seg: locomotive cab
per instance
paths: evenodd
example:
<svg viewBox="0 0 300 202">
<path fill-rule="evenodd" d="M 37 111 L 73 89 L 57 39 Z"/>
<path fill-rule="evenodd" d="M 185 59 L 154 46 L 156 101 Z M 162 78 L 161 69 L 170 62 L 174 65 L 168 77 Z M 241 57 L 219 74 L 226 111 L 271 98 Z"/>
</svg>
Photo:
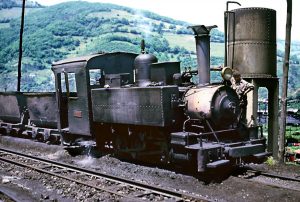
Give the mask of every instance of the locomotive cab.
<svg viewBox="0 0 300 202">
<path fill-rule="evenodd" d="M 56 95 L 58 111 L 58 128 L 62 135 L 65 142 L 73 142 L 74 140 L 73 135 L 78 135 L 84 137 L 82 138 L 93 136 L 93 125 L 91 97 L 91 89 L 98 88 L 103 88 L 105 83 L 105 74 L 110 75 L 124 73 L 127 75 L 127 83 L 133 83 L 133 61 L 137 54 L 117 52 L 118 53 L 109 53 L 99 54 L 71 59 L 64 60 L 53 63 L 52 67 L 55 77 Z"/>
</svg>

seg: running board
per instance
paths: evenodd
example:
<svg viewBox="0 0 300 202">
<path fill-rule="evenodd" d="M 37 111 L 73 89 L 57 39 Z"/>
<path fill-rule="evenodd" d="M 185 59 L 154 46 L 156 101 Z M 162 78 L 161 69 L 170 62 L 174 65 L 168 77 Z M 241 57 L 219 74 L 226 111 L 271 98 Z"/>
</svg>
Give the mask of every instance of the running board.
<svg viewBox="0 0 300 202">
<path fill-rule="evenodd" d="M 263 152 L 261 153 L 260 153 L 253 155 L 255 158 L 260 159 L 273 155 L 272 154 L 271 152 Z"/>
<path fill-rule="evenodd" d="M 236 158 L 248 156 L 259 154 L 263 152 L 264 152 L 265 148 L 263 144 L 256 144 L 252 145 L 246 145 L 242 146 L 234 147 L 227 148 L 228 154 L 231 157 Z"/>
<path fill-rule="evenodd" d="M 209 168 L 215 168 L 229 164 L 231 162 L 228 160 L 217 160 L 219 161 L 215 161 L 211 163 L 209 163 L 206 165 L 208 169 Z"/>
</svg>

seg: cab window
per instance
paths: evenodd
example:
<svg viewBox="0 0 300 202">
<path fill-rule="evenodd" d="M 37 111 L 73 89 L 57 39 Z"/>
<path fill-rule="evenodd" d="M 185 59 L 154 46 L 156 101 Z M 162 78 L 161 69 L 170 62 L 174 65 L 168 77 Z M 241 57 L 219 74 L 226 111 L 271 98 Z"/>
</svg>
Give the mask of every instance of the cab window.
<svg viewBox="0 0 300 202">
<path fill-rule="evenodd" d="M 90 84 L 91 86 L 100 85 L 104 84 L 103 83 L 104 76 L 104 72 L 100 69 L 91 69 L 89 70 Z"/>
</svg>

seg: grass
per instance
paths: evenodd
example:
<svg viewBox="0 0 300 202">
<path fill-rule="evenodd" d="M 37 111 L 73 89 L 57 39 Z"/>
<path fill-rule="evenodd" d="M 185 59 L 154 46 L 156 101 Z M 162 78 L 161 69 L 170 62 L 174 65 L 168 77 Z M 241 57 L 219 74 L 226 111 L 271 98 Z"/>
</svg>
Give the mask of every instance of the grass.
<svg viewBox="0 0 300 202">
<path fill-rule="evenodd" d="M 170 47 L 174 47 L 176 46 L 183 47 L 190 51 L 196 51 L 195 42 L 195 40 L 193 36 L 184 34 L 181 35 L 169 33 L 165 33 L 164 36 L 166 38 L 170 45 Z M 224 55 L 224 44 L 222 43 L 218 43 L 212 42 L 210 46 L 211 46 L 211 56 L 219 57 L 223 57 Z"/>
<path fill-rule="evenodd" d="M 138 13 L 134 14 L 130 13 L 129 12 L 120 10 L 113 9 L 109 12 L 108 11 L 98 12 L 94 12 L 89 14 L 88 17 L 93 18 L 95 17 L 98 18 L 112 19 L 113 18 L 122 19 L 124 18 L 130 21 L 136 21 L 137 23 L 135 30 L 138 26 L 139 29 L 143 29 L 139 31 L 143 31 L 145 27 L 148 29 L 153 25 L 151 24 L 157 24 L 157 25 L 161 23 L 161 21 L 144 17 L 142 13 Z M 171 24 L 164 22 L 165 27 L 167 27 Z M 129 29 L 132 27 L 130 26 L 127 28 Z"/>
<path fill-rule="evenodd" d="M 0 23 L 0 29 L 7 28 L 11 27 L 10 26 L 10 24 L 8 23 Z"/>
<path fill-rule="evenodd" d="M 14 7 L 15 8 L 5 9 L 0 10 L 0 19 L 10 19 L 17 18 L 21 16 L 22 8 Z M 28 13 L 42 9 L 44 8 L 26 8 L 25 14 L 29 14 Z"/>
<path fill-rule="evenodd" d="M 0 19 L 9 19 L 20 18 L 21 16 L 22 8 L 14 7 L 15 8 L 5 9 L 1 9 L 0 12 Z M 44 8 L 26 8 L 25 15 L 32 12 L 37 11 Z M 0 23 L 0 29 L 7 28 L 11 27 L 10 26 L 10 24 L 8 23 Z M 26 22 L 26 17 L 25 19 L 25 24 Z"/>
<path fill-rule="evenodd" d="M 218 43 L 212 42 L 211 45 L 211 56 L 220 57 L 224 57 L 224 43 Z"/>
<path fill-rule="evenodd" d="M 131 14 L 126 11 L 112 9 L 110 12 L 106 11 L 100 12 L 95 12 L 91 13 L 86 17 L 91 17 L 91 18 L 95 17 L 100 18 L 120 18 L 120 19 L 124 18 L 129 19 L 133 18 L 133 19 L 138 17 L 136 16 Z"/>
<path fill-rule="evenodd" d="M 300 146 L 291 146 L 287 148 L 291 148 L 289 149 L 293 152 L 300 149 Z"/>
<path fill-rule="evenodd" d="M 22 9 L 20 8 L 13 8 L 9 9 L 2 9 L 0 12 L 0 19 L 11 19 L 16 18 L 21 16 L 21 13 Z"/>
<path fill-rule="evenodd" d="M 195 44 L 194 37 L 190 35 L 181 35 L 169 33 L 165 33 L 164 36 L 169 43 L 171 48 L 176 46 L 183 47 L 190 51 L 195 51 Z"/>
</svg>

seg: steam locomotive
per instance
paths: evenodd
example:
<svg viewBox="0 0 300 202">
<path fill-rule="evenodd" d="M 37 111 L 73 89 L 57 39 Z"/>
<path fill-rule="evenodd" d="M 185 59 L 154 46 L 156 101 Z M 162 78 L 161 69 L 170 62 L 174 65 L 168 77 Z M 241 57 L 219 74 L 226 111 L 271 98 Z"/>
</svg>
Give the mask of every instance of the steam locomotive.
<svg viewBox="0 0 300 202">
<path fill-rule="evenodd" d="M 55 78 L 55 92 L 41 93 L 0 92 L 0 129 L 2 134 L 8 134 L 36 139 L 43 142 L 61 143 L 71 146 L 82 140 L 94 140 L 98 149 L 112 152 L 116 155 L 139 160 L 186 166 L 200 173 L 209 170 L 256 160 L 260 160 L 270 154 L 266 150 L 266 140 L 259 131 L 258 126 L 247 127 L 240 124 L 238 118 L 240 114 L 239 99 L 235 91 L 225 83 L 232 77 L 232 68 L 221 68 L 224 82 L 215 84 L 210 84 L 210 32 L 215 26 L 202 26 L 190 26 L 195 35 L 198 67 L 197 71 L 187 71 L 180 73 L 180 62 L 159 62 L 155 56 L 145 52 L 143 42 L 141 54 L 123 52 L 103 53 L 59 61 L 52 64 L 52 68 Z M 198 85 L 191 82 L 191 78 L 195 73 L 199 77 Z"/>
</svg>

